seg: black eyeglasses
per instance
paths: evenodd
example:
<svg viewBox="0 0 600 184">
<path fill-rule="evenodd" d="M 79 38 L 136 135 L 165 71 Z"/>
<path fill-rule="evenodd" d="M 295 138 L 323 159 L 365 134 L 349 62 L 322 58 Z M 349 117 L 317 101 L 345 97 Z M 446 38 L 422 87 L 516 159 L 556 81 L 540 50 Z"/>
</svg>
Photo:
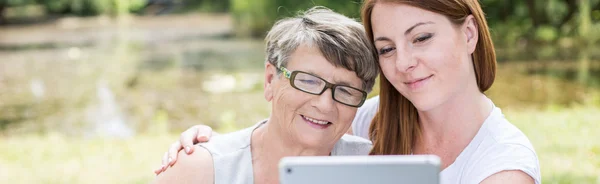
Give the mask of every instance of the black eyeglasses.
<svg viewBox="0 0 600 184">
<path fill-rule="evenodd" d="M 291 72 L 284 67 L 281 66 L 277 68 L 282 71 L 285 77 L 289 79 L 291 86 L 301 91 L 311 94 L 317 95 L 321 95 L 328 88 L 332 89 L 332 97 L 334 101 L 341 103 L 348 106 L 354 107 L 358 107 L 362 106 L 368 94 L 364 91 L 350 86 L 344 85 L 339 85 L 330 83 L 323 79 L 319 77 L 309 73 L 301 71 L 295 71 Z"/>
</svg>

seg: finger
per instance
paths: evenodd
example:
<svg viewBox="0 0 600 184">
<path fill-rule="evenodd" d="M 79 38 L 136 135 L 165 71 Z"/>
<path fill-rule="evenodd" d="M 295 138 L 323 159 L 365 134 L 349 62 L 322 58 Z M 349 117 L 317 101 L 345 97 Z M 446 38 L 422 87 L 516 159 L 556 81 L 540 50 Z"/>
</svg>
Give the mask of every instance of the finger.
<svg viewBox="0 0 600 184">
<path fill-rule="evenodd" d="M 185 131 L 180 135 L 180 139 L 179 141 L 181 146 L 185 149 L 186 153 L 191 154 L 193 151 L 193 145 L 194 145 L 196 140 L 194 139 L 197 137 L 198 127 L 200 126 L 194 126 Z"/>
<path fill-rule="evenodd" d="M 213 131 L 211 127 L 203 125 L 199 125 L 198 127 L 196 140 L 200 142 L 208 142 L 210 138 L 212 135 Z"/>
<path fill-rule="evenodd" d="M 168 158 L 167 163 L 168 161 L 168 166 L 172 166 L 175 162 L 176 158 L 177 160 L 177 156 L 178 152 L 182 149 L 181 143 L 177 141 L 172 144 L 168 152 Z"/>
<path fill-rule="evenodd" d="M 161 172 L 165 170 L 166 170 L 166 169 L 168 162 L 168 152 L 166 152 L 163 154 L 162 163 L 162 170 Z"/>
<path fill-rule="evenodd" d="M 163 169 L 162 165 L 161 167 L 158 168 L 154 170 L 155 175 L 157 175 L 161 173 Z"/>
</svg>

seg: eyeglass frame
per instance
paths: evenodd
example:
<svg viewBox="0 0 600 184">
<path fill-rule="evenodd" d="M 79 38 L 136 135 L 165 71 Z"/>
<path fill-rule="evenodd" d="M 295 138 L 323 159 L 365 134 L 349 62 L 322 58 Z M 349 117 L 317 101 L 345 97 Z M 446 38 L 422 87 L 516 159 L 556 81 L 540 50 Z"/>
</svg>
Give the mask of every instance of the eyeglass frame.
<svg viewBox="0 0 600 184">
<path fill-rule="evenodd" d="M 290 85 L 296 89 L 303 92 L 310 94 L 316 95 L 320 95 L 324 93 L 327 89 L 331 89 L 332 93 L 332 99 L 337 102 L 351 107 L 355 107 L 357 108 L 362 106 L 366 100 L 368 94 L 364 91 L 360 89 L 351 86 L 345 85 L 340 85 L 331 83 L 324 79 L 320 77 L 310 73 L 296 70 L 297 71 L 291 71 L 286 68 L 282 66 L 278 66 L 277 69 L 279 69 L 288 80 L 289 78 Z M 323 88 L 321 92 L 317 93 L 308 92 L 308 91 L 301 89 L 295 85 L 293 81 L 298 73 L 308 74 L 309 75 L 317 78 L 325 82 L 325 86 Z M 358 105 L 351 105 L 340 101 L 335 98 L 335 91 L 334 89 L 339 86 L 346 87 L 354 89 L 362 93 L 363 97 Z"/>
</svg>

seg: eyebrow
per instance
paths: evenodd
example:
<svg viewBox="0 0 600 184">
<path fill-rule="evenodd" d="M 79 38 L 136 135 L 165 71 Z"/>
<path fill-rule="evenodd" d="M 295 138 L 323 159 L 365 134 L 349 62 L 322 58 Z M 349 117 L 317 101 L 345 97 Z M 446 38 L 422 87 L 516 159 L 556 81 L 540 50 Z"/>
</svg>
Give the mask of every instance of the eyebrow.
<svg viewBox="0 0 600 184">
<path fill-rule="evenodd" d="M 419 26 L 429 24 L 434 24 L 434 22 L 429 21 L 427 22 L 421 22 L 417 23 L 405 31 L 404 35 L 408 35 L 412 30 Z"/>
<path fill-rule="evenodd" d="M 420 22 L 415 24 L 405 31 L 404 35 L 408 35 L 408 34 L 413 31 L 412 30 L 419 26 L 429 24 L 434 24 L 434 22 L 429 21 L 427 22 Z M 386 37 L 378 37 L 374 39 L 374 42 L 381 41 L 391 41 L 391 39 Z"/>
<path fill-rule="evenodd" d="M 328 81 L 324 79 L 320 76 L 313 72 L 309 70 L 307 70 L 303 72 L 305 72 L 311 74 L 320 78 L 321 78 L 321 79 L 333 84 L 340 85 L 349 86 L 355 88 L 356 88 L 356 87 L 345 81 Z"/>
<path fill-rule="evenodd" d="M 386 37 L 378 37 L 374 39 L 374 42 L 381 41 L 390 41 L 392 40 Z"/>
</svg>

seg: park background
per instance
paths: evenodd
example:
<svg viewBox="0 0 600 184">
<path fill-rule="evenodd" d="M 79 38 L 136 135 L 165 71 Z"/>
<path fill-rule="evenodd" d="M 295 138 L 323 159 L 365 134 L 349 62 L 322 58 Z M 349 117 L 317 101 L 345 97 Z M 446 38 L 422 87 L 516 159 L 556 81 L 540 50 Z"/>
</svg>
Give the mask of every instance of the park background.
<svg viewBox="0 0 600 184">
<path fill-rule="evenodd" d="M 0 0 L 0 183 L 147 183 L 154 178 L 153 169 L 159 166 L 162 155 L 172 141 L 177 140 L 180 132 L 194 124 L 207 124 L 221 132 L 230 132 L 250 125 L 268 116 L 270 109 L 262 94 L 264 51 L 263 37 L 274 21 L 281 17 L 292 16 L 315 5 L 323 5 L 358 20 L 361 0 L 65 0 Z M 498 71 L 495 84 L 486 94 L 501 108 L 509 120 L 523 131 L 531 140 L 538 154 L 544 183 L 600 183 L 600 0 L 480 0 L 489 23 L 498 54 Z M 377 95 L 377 87 L 369 96 Z"/>
</svg>

